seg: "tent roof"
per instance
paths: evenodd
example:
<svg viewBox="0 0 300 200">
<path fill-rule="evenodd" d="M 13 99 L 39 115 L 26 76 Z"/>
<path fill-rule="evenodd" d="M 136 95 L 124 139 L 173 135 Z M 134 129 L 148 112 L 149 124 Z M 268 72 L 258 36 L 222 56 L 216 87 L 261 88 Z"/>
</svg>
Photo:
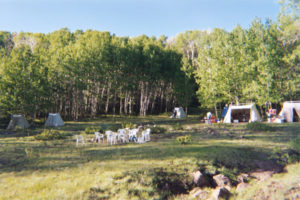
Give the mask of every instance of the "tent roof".
<svg viewBox="0 0 300 200">
<path fill-rule="evenodd" d="M 253 103 L 251 104 L 237 105 L 230 105 L 231 109 L 250 109 L 254 106 L 256 105 Z"/>
</svg>

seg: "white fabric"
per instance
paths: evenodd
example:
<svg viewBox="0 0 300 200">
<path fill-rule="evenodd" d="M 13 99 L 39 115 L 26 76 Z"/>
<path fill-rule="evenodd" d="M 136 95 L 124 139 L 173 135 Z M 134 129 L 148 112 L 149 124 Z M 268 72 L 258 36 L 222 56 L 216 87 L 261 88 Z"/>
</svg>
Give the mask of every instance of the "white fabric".
<svg viewBox="0 0 300 200">
<path fill-rule="evenodd" d="M 45 126 L 48 127 L 53 127 L 64 126 L 64 123 L 59 113 L 49 113 L 48 117 L 45 123 Z"/>
<path fill-rule="evenodd" d="M 237 110 L 250 109 L 250 118 L 249 122 L 261 121 L 261 117 L 255 105 L 256 104 L 251 104 L 247 105 L 230 105 L 224 119 L 224 123 L 231 123 L 232 119 L 231 120 L 232 115 L 231 117 L 232 110 Z"/>
<path fill-rule="evenodd" d="M 281 116 L 283 120 L 284 119 L 288 122 L 293 122 L 294 117 L 294 113 L 293 110 L 295 110 L 295 114 L 297 114 L 300 118 L 300 101 L 287 101 L 283 103 L 283 106 L 281 112 L 279 114 L 280 118 Z"/>
<path fill-rule="evenodd" d="M 172 116 L 171 117 L 173 118 L 186 118 L 186 114 L 183 109 L 182 107 L 175 107 L 173 112 L 175 115 L 175 117 L 174 117 L 172 113 Z"/>
<path fill-rule="evenodd" d="M 12 115 L 11 119 L 7 127 L 7 129 L 14 129 L 15 127 L 28 128 L 29 128 L 29 124 L 27 120 L 26 120 L 24 116 L 20 115 Z"/>
</svg>

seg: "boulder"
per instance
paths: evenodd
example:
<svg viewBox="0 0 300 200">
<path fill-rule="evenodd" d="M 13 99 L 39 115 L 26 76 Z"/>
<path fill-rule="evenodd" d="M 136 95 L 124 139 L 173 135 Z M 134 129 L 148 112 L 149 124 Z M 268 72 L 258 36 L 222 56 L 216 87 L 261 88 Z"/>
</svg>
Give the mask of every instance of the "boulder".
<svg viewBox="0 0 300 200">
<path fill-rule="evenodd" d="M 245 173 L 241 173 L 243 174 L 240 174 L 237 178 L 238 183 L 243 183 L 248 182 L 249 175 Z"/>
<path fill-rule="evenodd" d="M 251 186 L 251 185 L 247 183 L 242 182 L 238 184 L 236 189 L 236 193 L 237 191 L 238 193 L 242 191 Z"/>
<path fill-rule="evenodd" d="M 229 199 L 231 193 L 224 187 L 218 187 L 213 191 L 212 195 L 213 199 L 216 199 L 217 200 L 221 198 L 224 199 Z"/>
<path fill-rule="evenodd" d="M 197 187 L 195 188 L 192 190 L 191 190 L 189 194 L 190 194 L 191 198 L 202 199 L 203 199 L 203 200 L 208 198 L 208 192 L 201 189 L 202 188 Z"/>
<path fill-rule="evenodd" d="M 199 171 L 195 171 L 197 172 L 193 172 L 193 182 L 199 187 L 210 187 L 211 185 L 211 183 L 208 176 L 204 174 Z"/>
<path fill-rule="evenodd" d="M 216 182 L 217 186 L 222 187 L 226 187 L 229 191 L 231 188 L 231 183 L 230 179 L 222 174 L 218 174 L 218 175 L 213 176 L 214 181 Z"/>
</svg>

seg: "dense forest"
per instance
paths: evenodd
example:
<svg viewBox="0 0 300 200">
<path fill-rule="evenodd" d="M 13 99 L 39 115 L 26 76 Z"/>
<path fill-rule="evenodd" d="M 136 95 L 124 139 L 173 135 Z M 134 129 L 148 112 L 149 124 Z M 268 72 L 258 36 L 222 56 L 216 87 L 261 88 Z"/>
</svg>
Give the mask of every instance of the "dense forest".
<svg viewBox="0 0 300 200">
<path fill-rule="evenodd" d="M 299 1 L 282 1 L 282 9 L 276 22 L 267 19 L 264 23 L 260 19 L 255 19 L 248 29 L 238 26 L 231 31 L 216 28 L 211 31 L 187 31 L 169 39 L 164 36 L 157 38 L 143 35 L 138 37 L 119 37 L 111 33 L 92 30 L 70 32 L 66 27 L 48 34 L 38 33 L 22 33 L 0 32 L 0 113 L 6 117 L 14 113 L 21 113 L 29 117 L 37 118 L 46 116 L 48 112 L 59 112 L 66 119 L 71 119 L 75 120 L 86 117 L 93 117 L 105 113 L 130 115 L 135 114 L 144 115 L 161 113 L 171 111 L 174 106 L 181 106 L 187 109 L 196 96 L 200 106 L 217 110 L 227 103 L 252 101 L 262 107 L 271 102 L 277 104 L 285 100 L 300 100 L 300 36 Z"/>
</svg>

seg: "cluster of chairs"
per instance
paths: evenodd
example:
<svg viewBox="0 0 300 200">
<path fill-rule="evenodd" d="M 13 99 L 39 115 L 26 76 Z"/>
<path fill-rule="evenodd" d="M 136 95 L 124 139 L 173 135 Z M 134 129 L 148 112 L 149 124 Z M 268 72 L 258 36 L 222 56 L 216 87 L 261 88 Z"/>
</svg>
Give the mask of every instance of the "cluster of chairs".
<svg viewBox="0 0 300 200">
<path fill-rule="evenodd" d="M 107 138 L 107 143 L 111 145 L 116 144 L 120 143 L 118 142 L 125 143 L 129 143 L 130 141 L 138 143 L 144 143 L 150 141 L 150 137 L 151 129 L 149 128 L 145 130 L 144 129 L 139 137 L 138 135 L 139 129 L 131 129 L 125 128 L 127 129 L 119 129 L 116 133 L 109 130 L 105 132 L 105 134 Z"/>
<path fill-rule="evenodd" d="M 135 142 L 140 144 L 143 143 L 150 141 L 150 136 L 151 130 L 150 128 L 146 128 L 148 129 L 142 131 L 141 135 L 138 136 L 139 130 L 140 129 L 131 129 L 127 128 L 123 129 L 118 129 L 117 133 L 109 130 L 105 131 L 105 135 L 99 132 L 95 132 L 95 138 L 96 142 L 100 143 L 102 141 L 104 144 L 104 137 L 106 136 L 107 139 L 107 143 L 111 145 L 121 143 L 129 143 L 130 141 Z M 80 144 L 78 143 L 84 144 L 84 137 L 81 135 L 76 135 L 76 145 Z"/>
</svg>

